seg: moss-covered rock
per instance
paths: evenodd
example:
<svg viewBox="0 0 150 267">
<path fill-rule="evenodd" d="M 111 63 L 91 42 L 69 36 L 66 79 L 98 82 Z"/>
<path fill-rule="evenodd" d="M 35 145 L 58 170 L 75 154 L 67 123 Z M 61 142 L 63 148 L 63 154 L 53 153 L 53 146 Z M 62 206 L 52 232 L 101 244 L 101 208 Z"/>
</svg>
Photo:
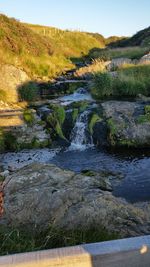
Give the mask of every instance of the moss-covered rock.
<svg viewBox="0 0 150 267">
<path fill-rule="evenodd" d="M 78 116 L 79 110 L 76 108 L 74 108 L 72 112 L 72 118 L 73 122 L 75 122 Z"/>
<path fill-rule="evenodd" d="M 150 114 L 150 105 L 147 105 L 144 107 L 145 111 L 146 114 Z"/>
<path fill-rule="evenodd" d="M 108 132 L 107 137 L 109 146 L 110 145 L 116 147 L 133 147 L 137 148 L 141 147 L 145 148 L 146 147 L 150 147 L 150 110 L 149 105 L 145 105 L 141 103 L 122 101 L 107 101 L 102 104 L 104 112 L 104 116 L 107 123 Z"/>
<path fill-rule="evenodd" d="M 64 139 L 66 139 L 63 132 L 62 127 L 65 120 L 66 114 L 65 115 L 65 110 L 62 106 L 54 105 L 50 105 L 51 110 L 52 108 L 52 113 L 48 115 L 46 120 L 48 125 L 48 127 L 51 133 L 52 139 L 55 140 L 57 139 L 57 137 Z"/>
<path fill-rule="evenodd" d="M 23 114 L 23 118 L 25 122 L 29 125 L 32 125 L 34 121 L 35 118 L 34 117 L 33 110 L 29 109 L 25 109 L 27 110 L 24 110 Z"/>
<path fill-rule="evenodd" d="M 93 129 L 96 123 L 102 120 L 102 118 L 99 118 L 101 117 L 97 114 L 93 114 L 90 120 L 89 125 L 89 129 L 91 136 L 93 133 Z"/>
</svg>

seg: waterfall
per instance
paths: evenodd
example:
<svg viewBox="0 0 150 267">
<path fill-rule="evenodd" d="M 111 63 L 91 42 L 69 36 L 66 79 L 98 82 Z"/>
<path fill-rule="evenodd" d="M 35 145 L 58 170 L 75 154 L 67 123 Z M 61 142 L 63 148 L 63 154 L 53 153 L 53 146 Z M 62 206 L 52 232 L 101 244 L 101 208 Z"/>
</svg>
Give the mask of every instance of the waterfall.
<svg viewBox="0 0 150 267">
<path fill-rule="evenodd" d="M 90 111 L 87 110 L 80 114 L 76 122 L 71 134 L 71 144 L 69 148 L 69 150 L 84 150 L 89 147 L 93 145 L 93 141 L 91 136 L 88 130 L 88 116 L 90 112 Z"/>
</svg>

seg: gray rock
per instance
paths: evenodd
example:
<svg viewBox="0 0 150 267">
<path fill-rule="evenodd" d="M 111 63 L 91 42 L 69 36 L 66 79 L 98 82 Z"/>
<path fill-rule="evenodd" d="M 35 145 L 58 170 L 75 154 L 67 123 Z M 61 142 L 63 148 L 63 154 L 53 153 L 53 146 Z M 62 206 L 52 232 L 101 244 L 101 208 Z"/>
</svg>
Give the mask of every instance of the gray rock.
<svg viewBox="0 0 150 267">
<path fill-rule="evenodd" d="M 150 217 L 147 211 L 150 207 L 138 207 L 127 203 L 125 200 L 114 197 L 111 193 L 100 189 L 101 185 L 100 184 L 101 175 L 87 176 L 88 175 L 76 174 L 71 171 L 62 170 L 54 165 L 42 164 L 31 164 L 31 165 L 23 168 L 13 173 L 6 182 L 4 196 L 4 221 L 11 226 L 19 226 L 24 225 L 32 228 L 34 226 L 44 229 L 51 225 L 58 227 L 70 229 L 85 227 L 89 228 L 94 225 L 98 227 L 98 228 L 103 226 L 109 231 L 118 233 L 122 236 L 134 236 L 149 233 L 150 229 Z"/>
<path fill-rule="evenodd" d="M 150 146 L 150 121 L 149 117 L 145 112 L 145 108 L 146 102 L 145 104 L 137 102 L 117 101 L 109 101 L 102 103 L 103 111 L 105 119 L 107 123 L 108 132 L 107 139 L 110 145 L 117 146 L 123 146 L 144 147 Z"/>
<path fill-rule="evenodd" d="M 6 170 L 2 172 L 1 171 L 0 176 L 1 176 L 5 178 L 8 176 L 9 176 L 9 170 Z"/>
<path fill-rule="evenodd" d="M 12 103 L 13 102 L 18 102 L 18 87 L 24 83 L 30 80 L 29 76 L 22 70 L 12 65 L 1 65 L 0 69 L 0 73 L 1 89 L 5 91 L 6 91 L 7 95 L 7 101 Z"/>
<path fill-rule="evenodd" d="M 34 117 L 34 119 L 33 124 L 29 125 L 28 125 L 25 123 L 20 126 L 17 127 L 12 129 L 12 133 L 17 139 L 17 143 L 26 147 L 30 146 L 35 139 L 38 147 L 47 145 L 50 138 L 49 134 L 47 134 L 45 127 L 45 123 L 42 121 L 41 121 L 40 117 L 33 113 Z"/>
<path fill-rule="evenodd" d="M 122 65 L 127 64 L 129 64 L 133 61 L 131 59 L 127 58 L 114 58 L 110 63 L 109 65 L 108 63 L 107 69 L 110 70 L 110 71 L 122 66 Z"/>
<path fill-rule="evenodd" d="M 150 64 L 150 51 L 149 53 L 145 55 L 139 60 L 139 64 Z"/>
</svg>

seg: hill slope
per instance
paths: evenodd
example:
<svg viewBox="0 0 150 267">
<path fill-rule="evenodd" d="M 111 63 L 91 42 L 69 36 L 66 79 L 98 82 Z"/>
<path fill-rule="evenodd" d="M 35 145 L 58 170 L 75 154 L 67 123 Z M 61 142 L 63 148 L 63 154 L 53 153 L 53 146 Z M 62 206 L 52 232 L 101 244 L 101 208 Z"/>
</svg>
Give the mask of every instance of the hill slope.
<svg viewBox="0 0 150 267">
<path fill-rule="evenodd" d="M 49 27 L 45 27 L 36 25 L 24 24 L 16 20 L 1 14 L 0 17 L 0 64 L 11 64 L 20 68 L 26 71 L 28 75 L 32 78 L 42 78 L 44 77 L 48 79 L 55 77 L 64 71 L 70 69 L 74 67 L 73 63 L 71 59 L 74 58 L 81 57 L 84 55 L 88 54 L 91 49 L 95 47 L 100 48 L 103 46 L 96 38 L 85 33 L 80 32 L 64 31 L 55 28 Z"/>
<path fill-rule="evenodd" d="M 114 43 L 113 42 L 111 43 L 110 44 L 111 47 L 119 47 L 136 46 L 150 46 L 150 27 L 146 28 L 145 29 L 138 32 L 136 34 L 129 38 L 124 39 Z"/>
</svg>

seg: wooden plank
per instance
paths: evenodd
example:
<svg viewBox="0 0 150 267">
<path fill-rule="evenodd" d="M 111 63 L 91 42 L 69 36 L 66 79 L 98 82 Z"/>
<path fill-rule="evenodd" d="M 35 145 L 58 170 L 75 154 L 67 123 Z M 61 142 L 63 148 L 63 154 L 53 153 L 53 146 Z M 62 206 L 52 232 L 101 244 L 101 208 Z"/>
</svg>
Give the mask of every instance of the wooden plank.
<svg viewBox="0 0 150 267">
<path fill-rule="evenodd" d="M 150 236 L 141 236 L 143 237 L 138 237 L 104 242 L 92 244 L 88 244 L 72 247 L 56 249 L 40 251 L 36 252 L 24 253 L 5 256 L 0 257 L 0 267 L 57 267 L 107 267 L 150 267 Z"/>
</svg>

